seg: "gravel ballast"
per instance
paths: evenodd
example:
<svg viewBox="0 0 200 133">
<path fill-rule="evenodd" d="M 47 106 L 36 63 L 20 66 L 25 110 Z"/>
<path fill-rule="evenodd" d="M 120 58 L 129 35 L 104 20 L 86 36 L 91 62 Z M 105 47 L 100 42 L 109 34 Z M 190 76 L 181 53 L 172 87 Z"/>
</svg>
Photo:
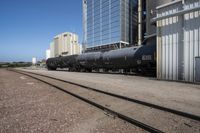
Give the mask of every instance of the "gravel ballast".
<svg viewBox="0 0 200 133">
<path fill-rule="evenodd" d="M 80 100 L 60 91 L 55 88 L 45 84 L 41 82 L 26 76 L 2 69 L 0 69 L 0 133 L 23 132 L 56 132 L 63 133 L 61 132 L 84 133 L 107 132 L 112 133 L 125 132 L 129 133 L 136 132 L 145 132 L 145 131 L 137 127 L 112 116 Z"/>
<path fill-rule="evenodd" d="M 32 70 L 29 68 L 26 69 L 21 69 L 23 70 L 37 73 L 42 74 L 69 81 L 80 84 L 97 89 L 117 94 L 125 96 L 143 101 L 152 103 L 174 109 L 186 112 L 197 115 L 200 115 L 200 84 L 192 84 L 176 82 L 159 81 L 154 78 L 129 75 L 112 74 L 90 73 L 71 72 L 63 71 L 58 71 L 36 70 Z"/>
</svg>

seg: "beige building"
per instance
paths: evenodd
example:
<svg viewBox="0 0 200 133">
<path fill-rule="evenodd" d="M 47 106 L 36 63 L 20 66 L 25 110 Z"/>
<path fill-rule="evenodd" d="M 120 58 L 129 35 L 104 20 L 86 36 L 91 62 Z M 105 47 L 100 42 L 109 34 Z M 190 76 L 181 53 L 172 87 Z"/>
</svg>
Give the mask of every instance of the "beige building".
<svg viewBox="0 0 200 133">
<path fill-rule="evenodd" d="M 51 57 L 66 56 L 70 55 L 79 54 L 81 53 L 81 45 L 78 44 L 78 35 L 74 34 L 75 33 L 66 32 L 64 33 L 62 33 L 54 37 L 54 39 L 50 46 L 51 52 Z"/>
<path fill-rule="evenodd" d="M 50 49 L 47 49 L 46 52 L 46 60 L 51 57 L 50 54 Z"/>
<path fill-rule="evenodd" d="M 51 59 L 53 57 L 58 57 L 59 56 L 58 51 L 58 45 L 55 45 L 55 42 L 53 40 L 50 44 L 50 55 Z"/>
</svg>

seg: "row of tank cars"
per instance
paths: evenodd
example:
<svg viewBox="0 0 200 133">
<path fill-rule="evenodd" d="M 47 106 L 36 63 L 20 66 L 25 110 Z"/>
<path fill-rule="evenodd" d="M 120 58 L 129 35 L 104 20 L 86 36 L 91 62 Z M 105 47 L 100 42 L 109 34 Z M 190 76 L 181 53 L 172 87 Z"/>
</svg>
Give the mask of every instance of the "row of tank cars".
<svg viewBox="0 0 200 133">
<path fill-rule="evenodd" d="M 155 74 L 156 72 L 156 45 L 152 44 L 154 45 L 146 45 L 130 47 L 114 50 L 107 51 L 105 52 L 91 52 L 85 53 L 78 55 L 65 56 L 61 57 L 49 58 L 46 62 L 46 63 L 48 70 L 55 70 L 59 68 L 65 68 L 70 71 L 84 71 L 88 72 L 97 71 L 103 70 L 104 72 L 120 70 L 123 70 L 123 72 L 128 72 L 133 71 L 137 73 L 150 73 Z"/>
</svg>

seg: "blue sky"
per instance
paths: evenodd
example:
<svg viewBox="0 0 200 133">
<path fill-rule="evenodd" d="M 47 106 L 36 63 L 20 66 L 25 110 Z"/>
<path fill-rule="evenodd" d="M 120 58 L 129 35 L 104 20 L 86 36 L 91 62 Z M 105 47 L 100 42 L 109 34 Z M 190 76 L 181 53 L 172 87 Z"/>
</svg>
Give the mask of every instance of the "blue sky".
<svg viewBox="0 0 200 133">
<path fill-rule="evenodd" d="M 36 57 L 39 59 L 45 58 L 45 51 L 49 48 L 49 44 L 55 35 L 66 31 L 78 33 L 79 37 L 79 43 L 82 39 L 82 0 L 0 0 L 0 62 L 5 61 L 31 61 L 32 57 Z"/>
</svg>

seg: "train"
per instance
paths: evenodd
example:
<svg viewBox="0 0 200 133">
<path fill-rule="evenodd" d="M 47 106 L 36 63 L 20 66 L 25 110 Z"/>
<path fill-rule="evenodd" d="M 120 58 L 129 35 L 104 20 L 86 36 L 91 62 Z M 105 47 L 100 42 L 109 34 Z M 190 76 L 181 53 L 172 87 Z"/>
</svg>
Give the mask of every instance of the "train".
<svg viewBox="0 0 200 133">
<path fill-rule="evenodd" d="M 59 68 L 65 68 L 69 71 L 78 71 L 76 72 L 84 71 L 88 72 L 97 71 L 101 71 L 99 70 L 106 72 L 110 71 L 123 70 L 124 73 L 132 71 L 138 73 L 150 73 L 155 74 L 156 72 L 156 46 L 155 44 L 151 44 L 149 45 L 145 45 L 128 47 L 114 50 L 93 52 L 83 53 L 79 55 L 74 55 L 66 56 L 51 58 L 47 59 L 46 63 L 48 71 L 49 70 L 55 70 Z"/>
</svg>

